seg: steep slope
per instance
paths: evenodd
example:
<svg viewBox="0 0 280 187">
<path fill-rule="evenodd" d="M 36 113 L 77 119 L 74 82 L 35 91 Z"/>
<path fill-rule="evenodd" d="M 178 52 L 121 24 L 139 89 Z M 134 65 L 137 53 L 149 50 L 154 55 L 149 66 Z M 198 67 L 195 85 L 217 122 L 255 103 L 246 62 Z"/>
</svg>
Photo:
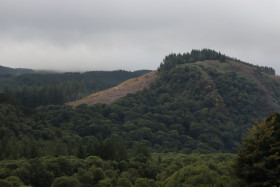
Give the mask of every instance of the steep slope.
<svg viewBox="0 0 280 187">
<path fill-rule="evenodd" d="M 120 98 L 125 96 L 130 93 L 135 93 L 135 92 L 143 90 L 144 88 L 148 88 L 150 84 L 154 82 L 157 76 L 155 71 L 152 72 L 148 73 L 137 78 L 133 78 L 126 81 L 122 83 L 115 87 L 99 92 L 96 93 L 82 99 L 72 102 L 66 103 L 67 105 L 74 106 L 74 107 L 78 105 L 83 104 L 92 105 L 98 103 L 104 103 L 109 104 Z"/>
<path fill-rule="evenodd" d="M 52 110 L 52 108 L 40 108 L 39 113 L 42 114 L 41 118 L 55 125 L 61 124 L 66 129 L 77 132 L 80 136 L 92 136 L 104 139 L 111 137 L 123 138 L 129 146 L 141 143 L 150 147 L 155 151 L 167 151 L 191 153 L 235 152 L 248 128 L 256 121 L 264 119 L 268 114 L 280 111 L 280 85 L 279 76 L 275 76 L 273 68 L 255 66 L 226 56 L 211 50 L 195 50 L 190 53 L 167 56 L 157 71 L 157 78 L 149 88 L 123 97 L 108 105 L 104 104 L 97 104 L 90 107 L 81 105 L 71 110 L 71 114 L 67 114 L 68 107 Z M 111 88 L 110 93 L 114 94 L 117 89 Z"/>
<path fill-rule="evenodd" d="M 255 66 L 226 56 L 211 50 L 194 50 L 190 53 L 167 56 L 156 73 L 152 74 L 150 78 L 145 76 L 125 82 L 117 87 L 103 92 L 105 98 L 113 97 L 119 89 L 124 91 L 126 95 L 109 104 L 99 103 L 91 106 L 81 105 L 74 107 L 63 105 L 56 105 L 40 106 L 33 110 L 29 110 L 18 105 L 14 99 L 4 94 L 0 94 L 0 183 L 7 186 L 19 185 L 44 186 L 50 186 L 64 180 L 74 184 L 79 180 L 83 186 L 118 186 L 122 178 L 122 184 L 130 186 L 134 184 L 176 186 L 190 185 L 197 186 L 210 184 L 214 186 L 240 186 L 245 185 L 233 177 L 231 165 L 235 158 L 234 154 L 221 154 L 221 152 L 235 152 L 244 134 L 254 121 L 260 120 L 269 113 L 280 111 L 280 79 L 272 68 Z M 146 85 L 150 85 L 145 89 L 132 93 Z M 95 97 L 102 98 L 102 94 Z M 154 84 L 148 84 L 149 80 Z M 105 99 L 101 102 L 109 102 Z M 126 93 L 132 90 L 131 94 Z"/>
<path fill-rule="evenodd" d="M 233 61 L 229 61 L 226 63 L 222 63 L 218 61 L 204 61 L 202 62 L 198 62 L 194 63 L 197 64 L 201 67 L 203 66 L 206 73 L 213 73 L 213 71 L 219 73 L 226 73 L 233 72 L 235 73 L 237 77 L 241 77 L 251 82 L 257 86 L 258 92 L 261 96 L 259 102 L 260 102 L 262 106 L 267 106 L 269 109 L 270 107 L 269 112 L 273 112 L 275 110 L 279 110 L 280 108 L 280 103 L 279 92 L 278 88 L 280 80 L 280 76 L 276 75 L 273 75 L 262 72 L 256 67 L 252 66 L 248 66 L 247 64 L 240 62 Z"/>
</svg>

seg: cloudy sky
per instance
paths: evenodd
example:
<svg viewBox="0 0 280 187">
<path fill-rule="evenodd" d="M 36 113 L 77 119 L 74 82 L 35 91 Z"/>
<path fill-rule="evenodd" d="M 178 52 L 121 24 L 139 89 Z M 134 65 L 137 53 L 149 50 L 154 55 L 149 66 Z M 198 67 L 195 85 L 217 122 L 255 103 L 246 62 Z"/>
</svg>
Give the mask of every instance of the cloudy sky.
<svg viewBox="0 0 280 187">
<path fill-rule="evenodd" d="M 164 57 L 171 53 L 179 53 L 188 52 L 192 49 L 210 48 L 251 63 L 273 67 L 280 75 L 280 0 L 274 0 L 148 0 L 22 0 L 0 0 L 0 64 L 4 66 L 70 71 L 105 70 L 123 69 L 127 70 L 150 69 L 156 69 Z"/>
</svg>

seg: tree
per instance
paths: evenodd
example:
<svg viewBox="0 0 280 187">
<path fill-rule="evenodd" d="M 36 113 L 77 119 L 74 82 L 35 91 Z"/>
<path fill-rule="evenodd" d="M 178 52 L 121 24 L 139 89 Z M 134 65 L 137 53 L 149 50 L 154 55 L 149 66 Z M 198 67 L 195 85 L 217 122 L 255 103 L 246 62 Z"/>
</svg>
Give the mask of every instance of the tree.
<svg viewBox="0 0 280 187">
<path fill-rule="evenodd" d="M 24 184 L 21 180 L 21 179 L 15 176 L 10 176 L 5 179 L 0 179 L 0 186 L 3 187 L 11 187 L 24 186 Z"/>
<path fill-rule="evenodd" d="M 239 177 L 244 180 L 249 184 L 253 186 L 280 186 L 280 180 L 279 178 L 280 174 L 280 113 L 276 113 L 271 115 L 262 123 L 258 123 L 250 130 L 250 134 L 244 139 L 243 145 L 244 147 L 239 150 L 237 161 L 235 165 L 236 172 Z"/>
<path fill-rule="evenodd" d="M 79 185 L 79 183 L 77 179 L 73 177 L 65 176 L 61 176 L 63 177 L 56 178 L 53 183 L 52 186 L 53 187 L 66 187 L 64 186 L 71 187 L 78 187 Z"/>
<path fill-rule="evenodd" d="M 54 179 L 53 173 L 47 170 L 45 164 L 44 162 L 43 164 L 43 160 L 41 157 L 40 159 L 36 158 L 36 159 L 29 160 L 30 164 L 30 177 L 31 181 L 30 182 L 32 186 L 48 187 L 51 186 L 52 183 Z"/>
<path fill-rule="evenodd" d="M 117 186 L 120 187 L 132 187 L 132 185 L 130 181 L 128 180 L 130 179 L 124 178 L 119 178 L 118 181 Z"/>
<path fill-rule="evenodd" d="M 137 187 L 157 187 L 159 186 L 154 180 L 145 178 L 138 178 L 136 181 L 134 186 Z"/>
</svg>

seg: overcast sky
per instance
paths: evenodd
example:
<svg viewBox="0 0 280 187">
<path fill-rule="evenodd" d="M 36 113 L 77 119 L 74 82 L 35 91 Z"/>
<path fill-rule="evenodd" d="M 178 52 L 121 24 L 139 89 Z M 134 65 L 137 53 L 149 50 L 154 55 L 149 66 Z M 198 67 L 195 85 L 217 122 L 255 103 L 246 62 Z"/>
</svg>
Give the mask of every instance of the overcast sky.
<svg viewBox="0 0 280 187">
<path fill-rule="evenodd" d="M 156 69 L 162 61 L 165 56 L 171 53 L 181 53 L 188 52 L 194 49 L 210 48 L 250 63 L 274 67 L 280 75 L 280 0 L 274 0 L 44 0 L 0 0 L 0 64 L 4 66 L 69 71 L 109 70 L 122 69 L 128 70 L 149 69 Z"/>
</svg>

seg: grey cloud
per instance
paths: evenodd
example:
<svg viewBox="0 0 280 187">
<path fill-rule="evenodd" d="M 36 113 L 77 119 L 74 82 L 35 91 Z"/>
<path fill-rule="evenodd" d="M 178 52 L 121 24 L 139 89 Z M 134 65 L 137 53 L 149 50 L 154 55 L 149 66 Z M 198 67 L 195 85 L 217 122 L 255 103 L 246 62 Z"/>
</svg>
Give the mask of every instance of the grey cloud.
<svg viewBox="0 0 280 187">
<path fill-rule="evenodd" d="M 66 70 L 121 69 L 133 70 L 146 68 L 153 69 L 157 68 L 164 56 L 172 52 L 187 52 L 193 48 L 200 49 L 205 47 L 215 49 L 234 57 L 257 64 L 272 66 L 280 73 L 280 69 L 278 64 L 280 56 L 279 52 L 280 46 L 280 25 L 278 20 L 280 16 L 280 2 L 275 0 L 264 1 L 260 0 L 235 1 L 225 0 L 154 0 L 150 1 L 112 0 L 58 0 L 41 1 L 35 0 L 1 0 L 0 5 L 0 64 L 9 66 Z"/>
</svg>

